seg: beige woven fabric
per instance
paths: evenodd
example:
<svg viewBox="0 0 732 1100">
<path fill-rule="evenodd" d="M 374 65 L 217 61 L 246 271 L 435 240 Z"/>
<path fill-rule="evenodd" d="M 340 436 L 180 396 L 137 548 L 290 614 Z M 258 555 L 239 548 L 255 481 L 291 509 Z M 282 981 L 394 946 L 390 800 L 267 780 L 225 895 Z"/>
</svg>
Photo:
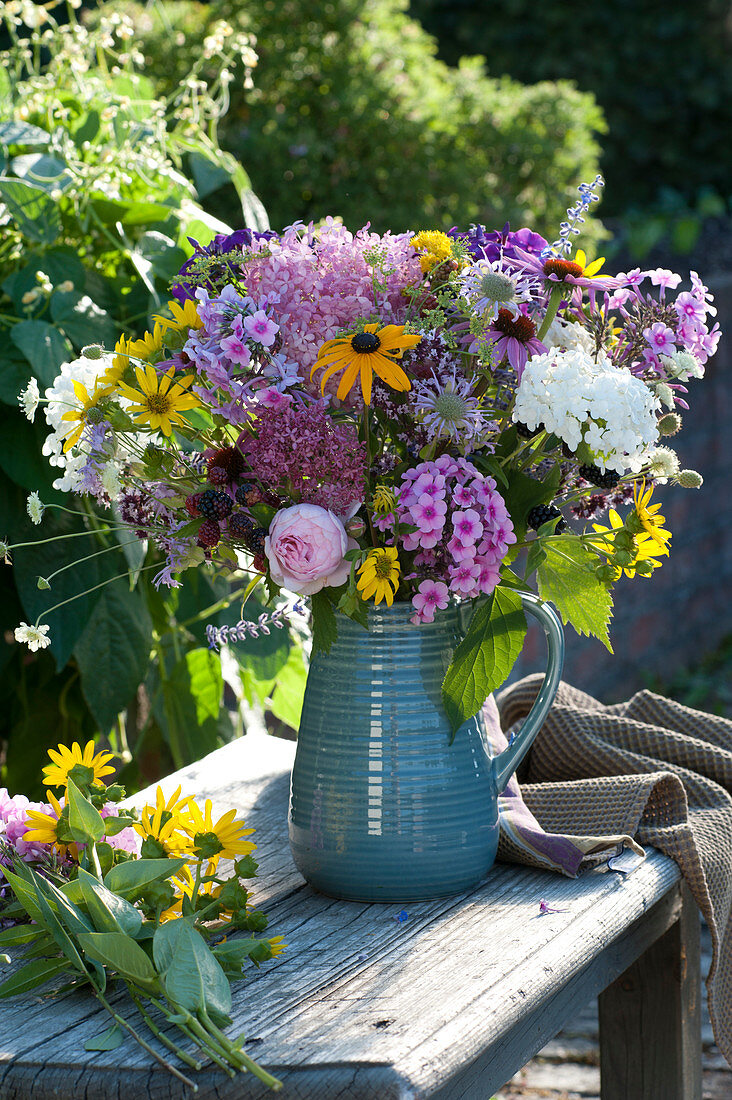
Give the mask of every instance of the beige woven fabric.
<svg viewBox="0 0 732 1100">
<path fill-rule="evenodd" d="M 687 708 L 648 691 L 639 692 L 627 702 L 608 706 L 563 682 L 550 712 L 521 771 L 521 794 L 543 829 L 580 839 L 626 833 L 675 859 L 708 924 L 713 944 L 713 960 L 707 980 L 710 1014 L 717 1044 L 732 1066 L 732 721 Z M 505 689 L 497 699 L 504 731 L 526 715 L 544 678 L 532 675 Z M 522 853 L 499 850 L 499 858 L 521 859 Z"/>
</svg>

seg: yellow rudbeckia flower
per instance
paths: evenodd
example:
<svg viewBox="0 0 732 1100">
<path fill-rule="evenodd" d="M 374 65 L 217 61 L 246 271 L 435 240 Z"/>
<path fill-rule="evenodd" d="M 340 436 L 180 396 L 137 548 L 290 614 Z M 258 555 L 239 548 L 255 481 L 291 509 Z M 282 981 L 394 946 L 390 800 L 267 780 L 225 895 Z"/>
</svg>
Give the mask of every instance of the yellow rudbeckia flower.
<svg viewBox="0 0 732 1100">
<path fill-rule="evenodd" d="M 400 577 L 400 564 L 398 560 L 398 553 L 396 547 L 374 548 L 369 551 L 366 559 L 359 569 L 359 579 L 356 586 L 365 601 L 373 597 L 377 605 L 385 598 L 388 607 L 392 605 L 394 596 L 398 588 Z"/>
<path fill-rule="evenodd" d="M 342 400 L 350 391 L 360 374 L 360 384 L 365 404 L 370 405 L 374 371 L 391 389 L 406 391 L 411 388 L 411 382 L 396 360 L 401 358 L 404 350 L 414 347 L 421 341 L 421 335 L 404 334 L 404 326 L 390 325 L 379 327 L 378 323 L 364 325 L 364 331 L 328 341 L 321 347 L 311 371 L 310 378 L 318 369 L 325 369 L 321 381 L 321 392 L 331 375 L 343 370 L 336 396 Z"/>
<path fill-rule="evenodd" d="M 214 822 L 212 815 L 212 803 L 210 799 L 205 800 L 204 811 L 191 799 L 188 804 L 188 820 L 185 827 L 195 846 L 199 848 L 204 840 L 216 840 L 222 846 L 216 856 L 233 859 L 246 855 L 255 850 L 256 846 L 253 842 L 243 839 L 253 834 L 254 829 L 246 829 L 243 822 L 236 819 L 236 810 L 232 808 Z"/>
<path fill-rule="evenodd" d="M 166 437 L 172 435 L 173 423 L 185 426 L 186 422 L 180 414 L 184 411 L 199 407 L 201 403 L 196 396 L 185 392 L 195 379 L 193 374 L 177 378 L 175 365 L 163 375 L 158 374 L 152 365 L 148 364 L 145 368 L 139 366 L 134 369 L 139 388 L 135 389 L 125 383 L 119 383 L 118 388 L 119 392 L 133 403 L 127 410 L 139 425 L 148 422 L 152 430 L 161 430 Z"/>
<path fill-rule="evenodd" d="M 658 546 L 657 552 L 668 552 L 667 545 L 672 536 L 671 532 L 662 528 L 666 518 L 659 513 L 660 503 L 650 505 L 650 501 L 654 487 L 645 488 L 645 479 L 639 486 L 638 482 L 634 482 L 634 511 L 643 530 Z"/>
<path fill-rule="evenodd" d="M 97 382 L 91 394 L 79 380 L 72 381 L 75 396 L 79 403 L 77 407 L 62 414 L 61 419 L 77 425 L 64 440 L 63 449 L 64 453 L 68 452 L 79 440 L 85 427 L 89 421 L 88 419 L 90 410 L 96 408 L 100 399 L 109 394 L 111 389 L 111 385 L 101 385 Z"/>
<path fill-rule="evenodd" d="M 94 782 L 104 782 L 104 777 L 113 773 L 115 769 L 108 764 L 115 754 L 105 750 L 95 753 L 95 743 L 90 739 L 82 750 L 79 743 L 74 742 L 70 748 L 62 744 L 58 745 L 57 749 L 49 749 L 48 753 L 51 763 L 43 768 L 43 783 L 50 786 L 67 788 L 69 775 L 75 766 L 82 766 L 89 769 Z"/>
<path fill-rule="evenodd" d="M 153 319 L 161 326 L 162 331 L 166 335 L 171 331 L 177 332 L 202 327 L 203 323 L 198 313 L 196 302 L 192 299 L 187 299 L 182 303 L 176 300 L 168 300 L 167 307 L 171 314 L 172 318 L 161 315 L 155 315 Z"/>
</svg>

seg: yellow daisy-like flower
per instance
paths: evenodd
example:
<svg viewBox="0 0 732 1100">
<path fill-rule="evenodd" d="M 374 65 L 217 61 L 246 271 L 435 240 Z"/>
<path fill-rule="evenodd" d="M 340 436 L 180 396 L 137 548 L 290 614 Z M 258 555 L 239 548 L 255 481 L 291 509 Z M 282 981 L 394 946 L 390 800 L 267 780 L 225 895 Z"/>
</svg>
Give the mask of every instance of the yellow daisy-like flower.
<svg viewBox="0 0 732 1100">
<path fill-rule="evenodd" d="M 635 537 L 636 547 L 632 561 L 623 568 L 617 567 L 615 580 L 623 573 L 630 578 L 638 576 L 637 567 L 640 562 L 647 562 L 653 569 L 660 568 L 662 564 L 655 555 L 668 555 L 668 548 L 664 546 L 659 547 L 658 543 L 647 534 L 640 534 Z M 615 509 L 610 509 L 608 513 L 610 528 L 597 524 L 593 524 L 593 529 L 601 537 L 596 541 L 592 541 L 594 545 L 604 553 L 611 554 L 615 552 L 615 539 L 619 531 L 625 529 L 625 525 L 621 517 Z"/>
<path fill-rule="evenodd" d="M 222 858 L 234 859 L 252 852 L 256 847 L 255 843 L 243 839 L 253 834 L 254 829 L 246 829 L 243 822 L 236 819 L 236 809 L 230 809 L 214 823 L 212 815 L 212 803 L 210 799 L 206 799 L 203 813 L 198 805 L 190 798 L 188 805 L 188 819 L 185 826 L 189 836 L 195 843 L 198 838 L 216 838 L 221 846 L 221 850 L 216 854 Z"/>
<path fill-rule="evenodd" d="M 274 958 L 281 954 L 288 945 L 283 941 L 283 937 L 278 936 L 272 938 L 267 941 L 271 951 L 272 957 Z"/>
<path fill-rule="evenodd" d="M 359 579 L 356 586 L 365 601 L 373 597 L 377 605 L 384 598 L 388 606 L 392 606 L 394 595 L 398 587 L 400 578 L 400 566 L 397 549 L 393 547 L 371 549 L 366 559 L 359 569 Z"/>
<path fill-rule="evenodd" d="M 419 254 L 421 270 L 426 273 L 444 261 L 453 257 L 453 240 L 444 233 L 439 231 L 423 230 L 414 236 L 410 243 Z"/>
<path fill-rule="evenodd" d="M 180 413 L 200 406 L 200 402 L 195 395 L 185 392 L 194 380 L 194 375 L 190 374 L 182 377 L 175 377 L 176 370 L 174 366 L 163 375 L 159 375 L 149 363 L 145 368 L 136 366 L 135 371 L 139 391 L 124 383 L 120 382 L 118 386 L 119 392 L 133 403 L 128 410 L 138 424 L 149 423 L 152 430 L 161 430 L 166 437 L 172 435 L 173 423 L 185 426 L 186 422 Z"/>
<path fill-rule="evenodd" d="M 404 334 L 404 326 L 388 325 L 380 328 L 378 323 L 365 325 L 363 331 L 328 341 L 321 347 L 311 371 L 310 378 L 319 369 L 325 369 L 320 383 L 322 392 L 330 376 L 343 369 L 336 396 L 342 400 L 350 391 L 359 376 L 364 403 L 370 405 L 374 371 L 392 389 L 406 391 L 411 388 L 411 382 L 395 360 L 401 359 L 404 350 L 414 347 L 421 341 L 421 335 Z"/>
<path fill-rule="evenodd" d="M 90 739 L 83 749 L 75 741 L 70 748 L 60 743 L 56 749 L 49 749 L 48 753 L 51 763 L 43 768 L 43 784 L 50 786 L 67 788 L 69 775 L 73 768 L 79 765 L 88 769 L 93 775 L 93 781 L 103 783 L 105 776 L 113 773 L 115 769 L 108 764 L 115 754 L 105 750 L 95 753 L 95 743 Z"/>
<path fill-rule="evenodd" d="M 73 379 L 72 383 L 78 406 L 62 414 L 61 419 L 76 425 L 66 438 L 63 447 L 64 453 L 68 452 L 79 440 L 87 423 L 90 410 L 96 408 L 100 399 L 109 394 L 111 389 L 111 385 L 100 385 L 98 380 L 91 394 L 82 382 Z"/>
<path fill-rule="evenodd" d="M 668 553 L 667 544 L 672 536 L 671 532 L 662 528 L 666 518 L 658 512 L 662 505 L 658 503 L 651 505 L 649 503 L 655 486 L 651 485 L 646 491 L 644 479 L 639 486 L 638 482 L 634 482 L 634 511 L 643 529 L 647 534 L 658 546 L 657 553 Z"/>
<path fill-rule="evenodd" d="M 199 316 L 196 301 L 187 298 L 182 304 L 176 300 L 168 300 L 167 307 L 173 318 L 155 314 L 154 319 L 161 327 L 165 335 L 172 331 L 179 332 L 202 327 L 203 322 Z"/>
<path fill-rule="evenodd" d="M 74 844 L 68 845 L 59 841 L 57 834 L 58 825 L 63 809 L 52 792 L 47 792 L 54 816 L 35 809 L 26 810 L 27 827 L 22 839 L 29 843 L 39 843 L 52 846 L 63 859 L 69 854 L 75 859 L 78 859 L 78 847 Z"/>
<path fill-rule="evenodd" d="M 189 853 L 193 848 L 187 831 L 189 798 L 180 799 L 181 789 L 179 785 L 170 798 L 166 799 L 161 787 L 157 787 L 155 805 L 146 805 L 140 816 L 140 821 L 134 824 L 134 829 L 144 839 L 150 837 L 158 841 L 172 857 Z"/>
<path fill-rule="evenodd" d="M 104 383 L 111 386 L 116 386 L 121 380 L 133 360 L 141 360 L 146 363 L 155 363 L 162 359 L 164 351 L 164 342 L 165 330 L 160 319 L 156 319 L 152 333 L 146 332 L 142 338 L 135 340 L 130 340 L 123 336 L 118 339 L 115 348 L 115 356 L 110 367 L 101 378 Z"/>
</svg>

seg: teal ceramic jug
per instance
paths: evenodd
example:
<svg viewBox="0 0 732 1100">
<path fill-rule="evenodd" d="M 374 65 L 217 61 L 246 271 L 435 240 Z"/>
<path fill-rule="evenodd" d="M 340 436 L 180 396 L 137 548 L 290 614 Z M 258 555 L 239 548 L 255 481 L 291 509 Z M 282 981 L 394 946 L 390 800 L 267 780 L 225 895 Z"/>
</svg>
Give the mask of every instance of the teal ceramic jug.
<svg viewBox="0 0 732 1100">
<path fill-rule="evenodd" d="M 338 637 L 328 654 L 316 653 L 309 671 L 291 785 L 289 832 L 294 861 L 307 881 L 319 891 L 340 898 L 363 901 L 406 902 L 451 895 L 478 885 L 494 862 L 498 841 L 498 796 L 526 752 L 549 710 L 560 680 L 564 650 L 563 628 L 553 610 L 532 594 L 520 594 L 525 608 L 545 629 L 548 645 L 548 669 L 540 694 L 511 746 L 494 756 L 481 713 L 462 725 L 451 744 L 451 729 L 441 701 L 441 684 L 454 650 L 462 636 L 463 609 L 456 605 L 436 614 L 434 623 L 412 625 L 410 603 L 370 609 L 368 632 L 348 618 L 339 617 Z"/>
</svg>

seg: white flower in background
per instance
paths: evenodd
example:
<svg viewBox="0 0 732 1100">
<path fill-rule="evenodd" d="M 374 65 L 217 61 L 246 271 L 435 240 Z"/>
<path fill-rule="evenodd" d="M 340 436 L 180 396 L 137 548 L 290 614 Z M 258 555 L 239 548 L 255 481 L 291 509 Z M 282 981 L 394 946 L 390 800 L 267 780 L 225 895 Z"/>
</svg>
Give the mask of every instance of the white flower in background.
<svg viewBox="0 0 732 1100">
<path fill-rule="evenodd" d="M 525 423 L 531 430 L 541 425 L 562 439 L 574 452 L 583 440 L 594 453 L 596 463 L 602 469 L 610 468 L 621 474 L 628 470 L 639 471 L 646 460 L 648 447 L 658 442 L 656 411 L 659 407 L 658 399 L 643 382 L 626 369 L 615 367 L 606 356 L 596 361 L 582 349 L 564 351 L 556 348 L 547 353 L 533 356 L 528 362 L 517 391 L 513 420 Z"/>
<path fill-rule="evenodd" d="M 40 400 L 40 394 L 38 384 L 35 378 L 32 377 L 27 387 L 19 394 L 17 399 L 27 419 L 33 423 Z"/>
<path fill-rule="evenodd" d="M 704 367 L 695 355 L 685 350 L 676 349 L 668 354 L 661 354 L 660 359 L 670 376 L 683 382 L 692 377 L 699 378 L 704 378 Z"/>
<path fill-rule="evenodd" d="M 677 454 L 670 448 L 661 446 L 653 449 L 646 455 L 646 464 L 648 472 L 655 481 L 661 484 L 665 484 L 669 478 L 675 478 L 680 470 L 680 464 Z"/>
<path fill-rule="evenodd" d="M 36 525 L 41 523 L 45 509 L 43 504 L 37 491 L 32 491 L 28 497 L 27 502 L 27 512 L 32 522 Z"/>
<path fill-rule="evenodd" d="M 101 483 L 105 493 L 112 501 L 116 501 L 121 494 L 122 490 L 121 479 L 121 467 L 118 462 L 112 459 L 105 465 L 101 475 Z"/>
<path fill-rule="evenodd" d="M 14 636 L 17 642 L 27 644 L 32 652 L 49 647 L 52 641 L 47 636 L 49 629 L 48 625 L 31 626 L 23 621 L 20 626 L 15 629 Z"/>
<path fill-rule="evenodd" d="M 581 324 L 567 322 L 557 317 L 552 323 L 542 341 L 548 349 L 559 348 L 569 351 L 576 350 L 584 351 L 589 355 L 593 354 L 595 349 L 595 343 L 590 334 Z"/>
</svg>

